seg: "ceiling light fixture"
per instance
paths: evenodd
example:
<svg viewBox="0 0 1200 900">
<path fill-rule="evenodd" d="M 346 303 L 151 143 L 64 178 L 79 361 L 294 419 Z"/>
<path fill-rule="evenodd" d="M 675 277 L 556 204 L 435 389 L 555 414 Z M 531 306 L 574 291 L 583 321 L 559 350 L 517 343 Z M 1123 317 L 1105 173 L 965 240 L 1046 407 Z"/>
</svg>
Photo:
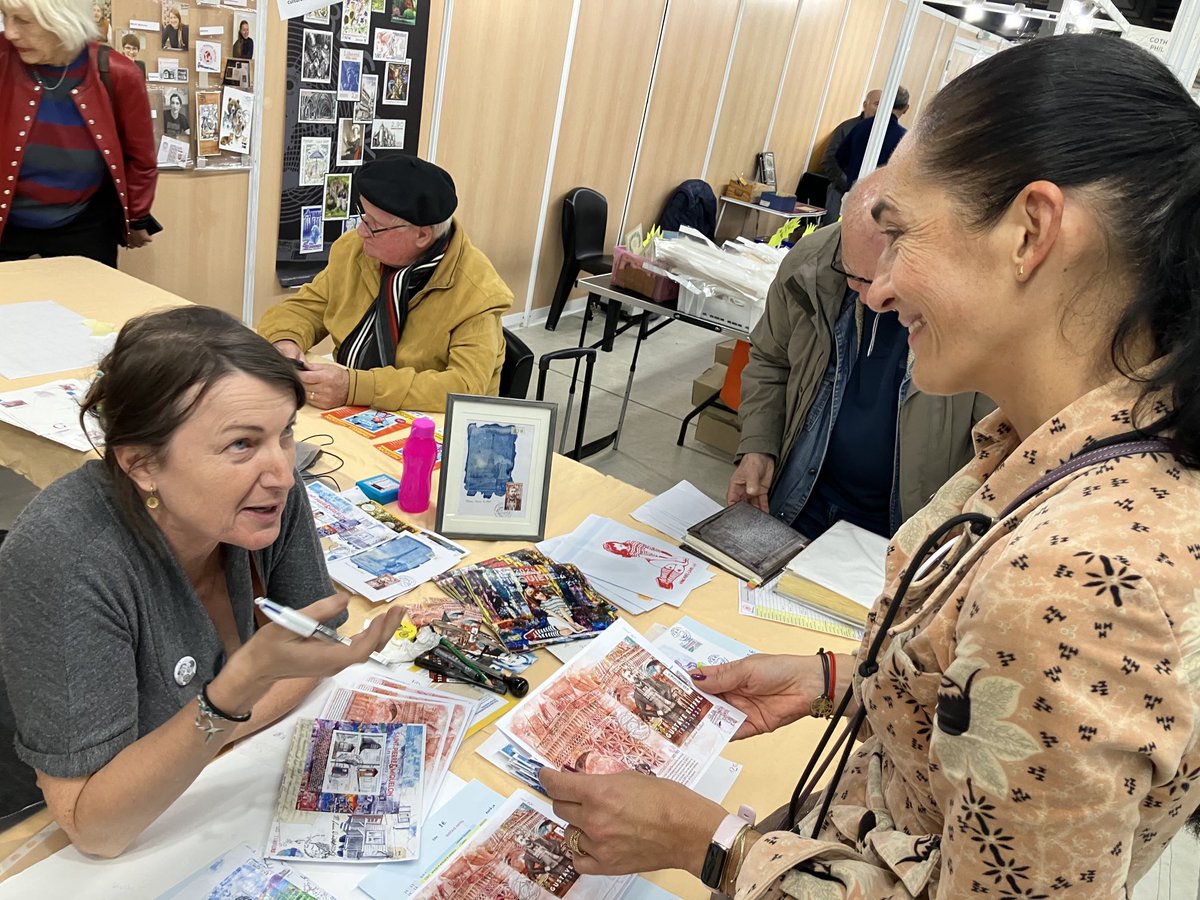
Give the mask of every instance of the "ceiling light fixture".
<svg viewBox="0 0 1200 900">
<path fill-rule="evenodd" d="M 977 23 L 983 20 L 985 16 L 985 12 L 982 0 L 979 2 L 973 2 L 967 5 L 964 12 L 964 20 L 971 23 Z"/>
</svg>

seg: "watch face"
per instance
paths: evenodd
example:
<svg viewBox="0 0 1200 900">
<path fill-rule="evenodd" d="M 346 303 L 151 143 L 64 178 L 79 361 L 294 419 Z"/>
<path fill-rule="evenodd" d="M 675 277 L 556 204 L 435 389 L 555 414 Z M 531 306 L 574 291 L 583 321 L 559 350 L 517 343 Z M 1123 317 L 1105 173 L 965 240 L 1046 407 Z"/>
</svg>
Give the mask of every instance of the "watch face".
<svg viewBox="0 0 1200 900">
<path fill-rule="evenodd" d="M 720 890 L 727 854 L 727 850 L 713 841 L 709 846 L 701 872 L 701 880 L 704 885 L 714 890 Z"/>
</svg>

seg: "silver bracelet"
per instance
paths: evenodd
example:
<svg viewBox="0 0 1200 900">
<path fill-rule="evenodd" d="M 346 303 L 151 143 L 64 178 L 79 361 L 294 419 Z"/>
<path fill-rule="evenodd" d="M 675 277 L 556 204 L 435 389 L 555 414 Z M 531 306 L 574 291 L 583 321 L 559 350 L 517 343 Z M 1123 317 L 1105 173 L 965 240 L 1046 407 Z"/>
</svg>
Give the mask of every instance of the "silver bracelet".
<svg viewBox="0 0 1200 900">
<path fill-rule="evenodd" d="M 224 728 L 217 725 L 217 720 L 235 723 L 242 723 L 251 719 L 252 711 L 239 715 L 235 715 L 224 712 L 212 704 L 207 695 L 207 689 L 208 683 L 205 683 L 197 695 L 197 711 L 194 723 L 196 728 L 205 734 L 205 741 L 206 745 L 216 734 L 223 732 Z"/>
</svg>

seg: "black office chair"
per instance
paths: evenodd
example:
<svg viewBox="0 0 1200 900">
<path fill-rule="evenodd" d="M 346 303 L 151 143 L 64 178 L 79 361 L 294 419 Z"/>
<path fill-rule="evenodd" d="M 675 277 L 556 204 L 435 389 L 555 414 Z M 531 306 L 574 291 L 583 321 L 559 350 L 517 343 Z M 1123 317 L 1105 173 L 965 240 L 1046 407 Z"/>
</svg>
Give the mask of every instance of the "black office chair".
<svg viewBox="0 0 1200 900">
<path fill-rule="evenodd" d="M 796 188 L 796 195 L 798 202 L 821 208 L 825 208 L 827 191 L 831 181 L 823 175 L 813 172 L 804 172 L 801 177 Z"/>
<path fill-rule="evenodd" d="M 500 376 L 499 395 L 511 399 L 526 399 L 534 365 L 534 354 L 526 344 L 508 329 L 504 327 L 503 332 L 506 343 L 505 357 Z"/>
<path fill-rule="evenodd" d="M 581 271 L 594 275 L 608 274 L 612 269 L 612 256 L 606 252 L 607 201 L 603 195 L 591 188 L 577 187 L 567 193 L 562 202 L 562 236 L 564 259 L 545 325 L 547 330 L 556 330 L 563 309 Z M 595 295 L 591 295 L 588 300 L 590 305 Z M 619 307 L 614 301 L 612 305 Z"/>
</svg>

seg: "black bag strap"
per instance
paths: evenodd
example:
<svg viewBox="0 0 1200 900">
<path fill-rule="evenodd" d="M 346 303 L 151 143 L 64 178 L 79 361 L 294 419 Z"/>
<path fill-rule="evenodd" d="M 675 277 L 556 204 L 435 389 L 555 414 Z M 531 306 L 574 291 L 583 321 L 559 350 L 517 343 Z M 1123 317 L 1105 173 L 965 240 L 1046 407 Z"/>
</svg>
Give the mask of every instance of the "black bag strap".
<svg viewBox="0 0 1200 900">
<path fill-rule="evenodd" d="M 115 97 L 112 86 L 109 67 L 109 59 L 111 51 L 111 47 L 105 44 L 101 44 L 98 48 L 97 61 L 100 78 L 110 99 L 110 103 L 115 110 L 116 104 Z"/>
</svg>

